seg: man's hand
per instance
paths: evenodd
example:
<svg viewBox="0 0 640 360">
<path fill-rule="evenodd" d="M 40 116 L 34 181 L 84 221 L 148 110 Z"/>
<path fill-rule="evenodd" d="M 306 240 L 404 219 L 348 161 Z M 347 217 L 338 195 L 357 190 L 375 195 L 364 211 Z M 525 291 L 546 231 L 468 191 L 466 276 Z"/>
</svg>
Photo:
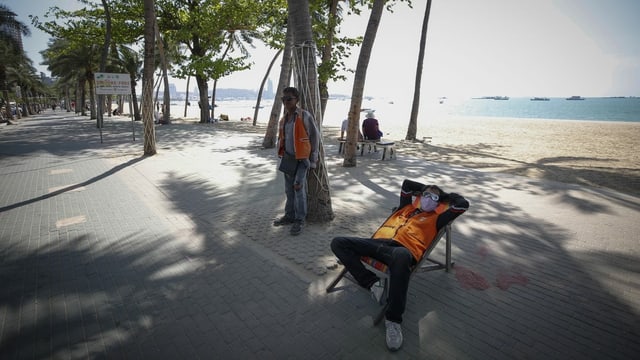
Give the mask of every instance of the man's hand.
<svg viewBox="0 0 640 360">
<path fill-rule="evenodd" d="M 299 190 L 303 187 L 302 186 L 300 183 L 296 182 L 295 182 L 293 186 L 294 190 L 298 191 Z"/>
</svg>

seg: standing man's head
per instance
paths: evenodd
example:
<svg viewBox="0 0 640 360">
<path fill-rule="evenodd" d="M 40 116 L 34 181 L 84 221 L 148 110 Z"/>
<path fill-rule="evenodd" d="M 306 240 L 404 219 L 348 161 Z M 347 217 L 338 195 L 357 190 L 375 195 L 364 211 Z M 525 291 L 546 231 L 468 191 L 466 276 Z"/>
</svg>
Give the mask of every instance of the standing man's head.
<svg viewBox="0 0 640 360">
<path fill-rule="evenodd" d="M 295 109 L 297 105 L 299 98 L 299 91 L 294 87 L 288 87 L 283 90 L 283 95 L 281 99 L 285 108 L 286 112 L 293 112 Z"/>
</svg>

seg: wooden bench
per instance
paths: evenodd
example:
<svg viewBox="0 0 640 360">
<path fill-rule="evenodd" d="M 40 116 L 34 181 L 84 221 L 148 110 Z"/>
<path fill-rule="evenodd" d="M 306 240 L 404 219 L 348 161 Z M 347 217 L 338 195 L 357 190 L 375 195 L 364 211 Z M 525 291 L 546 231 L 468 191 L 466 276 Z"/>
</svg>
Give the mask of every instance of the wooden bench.
<svg viewBox="0 0 640 360">
<path fill-rule="evenodd" d="M 360 150 L 360 155 L 363 156 L 365 147 L 369 146 L 369 152 L 371 152 L 371 148 L 373 147 L 375 152 L 376 151 L 377 151 L 376 145 L 376 141 L 370 140 L 365 140 L 361 141 L 357 141 L 357 150 Z M 347 140 L 342 138 L 338 138 L 339 145 L 338 152 L 340 154 L 344 153 L 344 148 Z"/>
<path fill-rule="evenodd" d="M 374 140 L 364 140 L 357 142 L 357 149 L 360 150 L 360 155 L 363 156 L 365 148 L 368 147 L 368 152 L 370 153 L 373 147 L 373 152 L 377 152 L 379 148 L 383 149 L 382 160 L 386 160 L 388 152 L 388 159 L 396 158 L 395 146 L 395 142 L 382 142 Z M 346 142 L 346 139 L 338 138 L 339 145 L 338 150 L 338 154 L 343 154 Z"/>
<path fill-rule="evenodd" d="M 364 151 L 365 147 L 368 147 L 368 152 L 370 153 L 373 147 L 374 152 L 377 152 L 376 143 L 378 142 L 375 140 L 361 140 L 363 141 L 358 141 L 358 146 L 360 150 L 360 156 L 364 155 Z"/>
</svg>

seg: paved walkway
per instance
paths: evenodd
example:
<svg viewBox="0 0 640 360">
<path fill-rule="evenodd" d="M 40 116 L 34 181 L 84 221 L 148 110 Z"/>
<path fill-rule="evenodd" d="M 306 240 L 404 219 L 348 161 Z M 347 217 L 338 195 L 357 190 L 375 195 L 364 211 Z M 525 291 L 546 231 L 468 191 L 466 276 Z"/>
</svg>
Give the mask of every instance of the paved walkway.
<svg viewBox="0 0 640 360">
<path fill-rule="evenodd" d="M 106 118 L 102 144 L 94 121 L 60 112 L 49 112 L 0 129 L 0 359 L 96 358 L 175 359 L 633 359 L 640 355 L 640 199 L 617 192 L 472 170 L 399 155 L 397 160 L 381 162 L 377 153 L 358 157 L 358 168 L 342 168 L 336 143 L 325 144 L 335 220 L 328 224 L 309 224 L 298 238 L 290 236 L 287 228 L 274 228 L 271 221 L 282 213 L 284 195 L 273 149 L 261 149 L 261 134 L 237 129 L 247 125 L 237 123 L 210 125 L 178 124 L 157 127 L 159 154 L 142 158 L 141 125 L 134 124 L 136 140 L 132 141 L 132 123 L 124 118 Z M 368 295 L 347 282 L 328 295 L 324 289 L 338 269 L 328 245 L 334 235 L 369 235 L 396 204 L 400 184 L 405 177 L 444 185 L 445 190 L 459 192 L 471 200 L 470 210 L 455 222 L 453 250 L 454 270 L 419 274 L 412 279 L 404 324 L 405 345 L 395 355 L 386 351 L 383 326 L 372 327 L 372 316 L 379 310 Z M 435 252 L 442 256 L 444 242 Z"/>
</svg>

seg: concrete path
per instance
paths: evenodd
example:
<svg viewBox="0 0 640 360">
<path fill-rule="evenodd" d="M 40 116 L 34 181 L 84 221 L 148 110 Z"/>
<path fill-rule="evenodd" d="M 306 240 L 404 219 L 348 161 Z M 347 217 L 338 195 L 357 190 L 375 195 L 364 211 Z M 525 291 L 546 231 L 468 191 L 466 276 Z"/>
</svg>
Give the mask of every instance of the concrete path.
<svg viewBox="0 0 640 360">
<path fill-rule="evenodd" d="M 0 359 L 83 359 L 87 358 L 188 359 L 633 359 L 640 353 L 640 199 L 617 192 L 472 170 L 405 156 L 400 151 L 396 160 L 382 162 L 376 152 L 359 157 L 357 168 L 343 168 L 332 138 L 325 145 L 335 220 L 327 224 L 309 224 L 299 237 L 290 236 L 287 228 L 273 228 L 272 220 L 281 215 L 284 201 L 283 180 L 277 172 L 274 149 L 261 149 L 262 134 L 245 130 L 246 124 L 176 124 L 156 127 L 159 154 L 142 158 L 141 123 L 134 124 L 136 140 L 132 141 L 132 122 L 122 117 L 106 118 L 101 142 L 94 120 L 51 111 L 0 129 Z M 392 354 L 386 350 L 383 325 L 372 327 L 372 317 L 379 309 L 367 294 L 345 280 L 329 295 L 324 289 L 339 270 L 328 244 L 335 235 L 370 235 L 396 204 L 400 184 L 405 177 L 443 185 L 444 190 L 462 193 L 472 206 L 454 225 L 453 255 L 455 270 L 416 274 L 412 281 L 403 326 L 405 341 L 401 351 Z M 434 253 L 443 256 L 444 241 Z"/>
</svg>

